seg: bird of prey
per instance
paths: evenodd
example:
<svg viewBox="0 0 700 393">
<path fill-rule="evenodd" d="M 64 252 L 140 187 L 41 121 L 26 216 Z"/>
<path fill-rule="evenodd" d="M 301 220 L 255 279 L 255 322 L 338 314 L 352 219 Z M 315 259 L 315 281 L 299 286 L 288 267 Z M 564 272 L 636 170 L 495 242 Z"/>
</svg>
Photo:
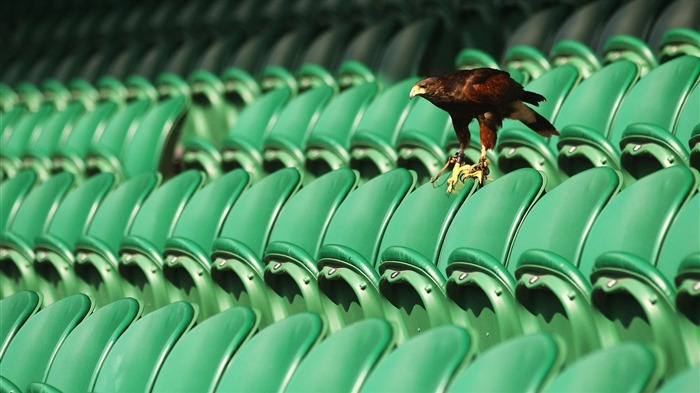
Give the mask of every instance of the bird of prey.
<svg viewBox="0 0 700 393">
<path fill-rule="evenodd" d="M 488 68 L 480 68 L 468 70 L 462 70 L 435 77 L 426 78 L 414 84 L 408 97 L 421 96 L 450 115 L 460 146 L 455 156 L 450 158 L 437 176 L 430 181 L 433 182 L 450 164 L 454 163 L 452 175 L 448 180 L 448 194 L 454 188 L 460 176 L 473 177 L 483 184 L 484 176 L 488 175 L 488 161 L 486 157 L 486 151 L 495 147 L 497 135 L 497 131 L 501 126 L 504 118 L 519 120 L 528 127 L 544 137 L 560 134 L 549 121 L 529 107 L 525 103 L 537 106 L 546 98 L 538 94 L 527 91 L 505 71 Z M 469 123 L 476 118 L 480 128 L 481 155 L 478 163 L 470 166 L 465 163 L 464 150 L 470 141 Z"/>
</svg>

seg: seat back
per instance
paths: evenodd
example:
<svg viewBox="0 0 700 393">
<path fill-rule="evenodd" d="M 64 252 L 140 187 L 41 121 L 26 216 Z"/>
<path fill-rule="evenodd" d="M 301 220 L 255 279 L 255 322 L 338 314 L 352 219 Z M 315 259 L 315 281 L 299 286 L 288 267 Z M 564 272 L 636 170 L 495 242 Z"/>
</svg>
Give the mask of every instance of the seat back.
<svg viewBox="0 0 700 393">
<path fill-rule="evenodd" d="M 261 392 L 284 391 L 284 390 L 301 360 L 322 337 L 324 332 L 324 325 L 322 320 L 317 314 L 304 312 L 294 315 L 267 327 L 257 334 L 239 350 L 224 372 L 217 387 L 218 392 L 246 392 L 257 391 Z"/>
<path fill-rule="evenodd" d="M 611 251 L 624 251 L 656 264 L 662 242 L 671 223 L 681 207 L 685 204 L 697 187 L 695 177 L 687 167 L 675 166 L 658 171 L 637 181 L 610 201 L 591 227 L 578 267 L 581 273 L 587 278 L 592 271 L 595 261 L 601 254 Z"/>
<path fill-rule="evenodd" d="M 0 360 L 2 358 L 11 341 L 27 320 L 39 310 L 42 302 L 42 298 L 41 294 L 33 291 L 22 291 L 13 294 L 0 300 L 0 309 L 2 309 L 2 314 L 0 317 Z"/>
<path fill-rule="evenodd" d="M 657 266 L 659 270 L 668 280 L 672 282 L 683 260 L 690 255 L 700 253 L 700 243 L 689 239 L 700 239 L 700 204 L 700 194 L 696 193 L 694 197 L 681 209 L 667 233 L 659 255 Z"/>
<path fill-rule="evenodd" d="M 312 393 L 328 391 L 347 392 L 357 392 L 376 364 L 390 351 L 393 341 L 393 334 L 391 325 L 383 318 L 368 318 L 351 325 L 335 333 L 323 341 L 306 356 L 292 376 L 284 392 Z M 325 378 L 317 378 L 321 374 Z"/>
<path fill-rule="evenodd" d="M 466 330 L 453 325 L 444 325 L 420 334 L 405 342 L 380 362 L 369 375 L 361 388 L 360 392 L 385 392 L 389 391 L 402 392 L 408 391 L 425 392 L 440 392 L 445 390 L 449 382 L 460 368 L 470 360 L 473 354 L 472 341 Z"/>
<path fill-rule="evenodd" d="M 675 131 L 676 138 L 684 145 L 688 144 L 691 138 L 694 128 L 700 124 L 700 118 L 698 115 L 698 107 L 700 107 L 700 84 L 696 84 L 685 103 L 680 113 Z"/>
<path fill-rule="evenodd" d="M 524 168 L 510 173 L 494 182 L 489 183 L 465 201 L 455 216 L 445 236 L 437 264 L 442 273 L 447 276 L 446 269 L 450 255 L 456 248 L 465 247 L 477 249 L 507 264 L 507 262 L 513 240 L 522 220 L 544 190 L 544 180 L 541 174 L 532 168 Z"/>
<path fill-rule="evenodd" d="M 532 392 L 540 391 L 556 374 L 562 366 L 563 360 L 563 349 L 559 347 L 554 339 L 548 333 L 538 333 L 522 336 L 506 341 L 482 354 L 471 364 L 461 371 L 451 382 L 447 393 L 462 392 L 466 391 L 497 392 L 515 391 Z"/>
<path fill-rule="evenodd" d="M 17 174 L 11 179 L 4 180 L 0 186 L 0 231 L 8 229 L 21 205 L 30 191 L 34 186 L 36 179 L 35 172 L 27 170 Z"/>
<path fill-rule="evenodd" d="M 550 251 L 570 261 L 576 265 L 581 255 L 588 234 L 593 223 L 604 207 L 621 188 L 621 179 L 615 171 L 608 167 L 596 167 L 583 172 L 569 179 L 547 194 L 532 208 L 522 223 L 514 241 L 507 267 L 513 273 L 518 265 L 519 257 L 526 251 L 532 249 L 542 249 Z"/>
<path fill-rule="evenodd" d="M 251 309 L 243 307 L 233 307 L 207 319 L 182 337 L 172 350 L 164 362 L 153 387 L 153 392 L 194 391 L 213 391 L 217 384 L 226 366 L 241 346 L 250 339 L 257 329 L 258 321 L 255 314 Z"/>
<path fill-rule="evenodd" d="M 58 146 L 63 144 L 73 130 L 74 125 L 85 111 L 85 107 L 83 103 L 77 101 L 69 104 L 64 110 L 55 112 L 44 121 L 41 126 L 35 129 L 27 147 L 27 152 L 35 156 L 44 157 L 50 157 L 55 151 Z"/>
<path fill-rule="evenodd" d="M 543 392 L 548 393 L 577 390 L 586 391 L 618 391 L 637 392 L 650 391 L 654 389 L 661 376 L 661 365 L 652 352 L 644 344 L 633 342 L 628 342 L 609 349 L 597 351 L 579 360 L 564 370 L 549 384 L 544 388 Z"/>
<path fill-rule="evenodd" d="M 131 102 L 116 113 L 111 119 L 99 137 L 92 146 L 90 150 L 91 154 L 107 154 L 112 157 L 118 158 L 121 152 L 123 146 L 128 145 L 133 136 L 142 117 L 148 110 L 150 103 L 147 99 L 139 99 Z"/>
<path fill-rule="evenodd" d="M 3 376 L 19 389 L 25 389 L 30 382 L 43 381 L 47 374 L 48 370 L 55 358 L 57 351 L 64 342 L 69 334 L 93 309 L 93 302 L 87 295 L 77 294 L 65 298 L 48 306 L 30 318 L 17 333 L 10 343 L 0 361 L 0 367 Z"/>
<path fill-rule="evenodd" d="M 44 381 L 47 384 L 61 391 L 90 391 L 97 375 L 107 354 L 117 340 L 141 314 L 141 307 L 138 301 L 132 298 L 123 298 L 102 307 L 79 324 L 69 335 L 59 349 Z"/>
<path fill-rule="evenodd" d="M 176 302 L 149 313 L 134 323 L 116 342 L 105 358 L 101 368 L 95 380 L 92 391 L 150 391 L 157 375 L 166 357 L 180 337 L 190 329 L 196 319 L 197 311 L 193 306 L 185 302 Z"/>
<path fill-rule="evenodd" d="M 92 110 L 86 113 L 77 120 L 70 134 L 63 145 L 57 148 L 57 153 L 70 155 L 74 155 L 80 158 L 84 157 L 94 138 L 100 138 L 105 128 L 113 114 L 117 112 L 118 107 L 116 103 L 112 101 L 103 101 Z"/>
</svg>

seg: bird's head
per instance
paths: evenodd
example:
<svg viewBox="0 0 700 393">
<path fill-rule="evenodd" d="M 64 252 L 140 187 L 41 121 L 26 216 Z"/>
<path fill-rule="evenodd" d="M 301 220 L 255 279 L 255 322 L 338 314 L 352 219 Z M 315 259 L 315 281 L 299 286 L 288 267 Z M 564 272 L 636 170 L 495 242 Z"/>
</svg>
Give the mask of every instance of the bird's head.
<svg viewBox="0 0 700 393">
<path fill-rule="evenodd" d="M 436 77 L 430 77 L 417 82 L 413 85 L 411 90 L 409 94 L 409 99 L 411 99 L 415 96 L 424 96 L 425 99 L 433 95 L 435 89 L 435 85 Z"/>
</svg>

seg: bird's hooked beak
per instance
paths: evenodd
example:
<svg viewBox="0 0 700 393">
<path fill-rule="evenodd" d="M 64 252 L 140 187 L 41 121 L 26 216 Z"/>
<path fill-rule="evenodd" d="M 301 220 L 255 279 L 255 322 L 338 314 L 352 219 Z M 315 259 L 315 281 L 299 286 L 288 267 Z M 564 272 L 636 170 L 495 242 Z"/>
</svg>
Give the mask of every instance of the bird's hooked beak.
<svg viewBox="0 0 700 393">
<path fill-rule="evenodd" d="M 425 87 L 422 87 L 416 84 L 415 86 L 414 84 L 409 94 L 409 99 L 411 99 L 415 96 L 424 94 L 426 91 Z"/>
</svg>

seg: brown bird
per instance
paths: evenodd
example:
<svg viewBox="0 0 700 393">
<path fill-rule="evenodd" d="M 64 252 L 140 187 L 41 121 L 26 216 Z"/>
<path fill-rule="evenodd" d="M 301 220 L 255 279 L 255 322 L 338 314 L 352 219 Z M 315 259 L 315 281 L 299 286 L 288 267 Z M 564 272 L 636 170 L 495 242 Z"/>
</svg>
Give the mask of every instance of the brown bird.
<svg viewBox="0 0 700 393">
<path fill-rule="evenodd" d="M 486 157 L 486 151 L 494 148 L 497 137 L 497 131 L 501 126 L 504 118 L 519 120 L 528 127 L 544 137 L 560 134 L 549 121 L 529 107 L 525 103 L 537 106 L 546 98 L 538 94 L 527 91 L 505 71 L 488 68 L 480 68 L 469 70 L 462 70 L 435 77 L 426 78 L 414 84 L 408 97 L 421 96 L 450 115 L 460 146 L 455 157 L 451 157 L 432 182 L 452 163 L 455 164 L 452 175 L 448 181 L 448 193 L 452 190 L 461 175 L 477 178 L 482 185 L 484 176 L 488 175 L 488 161 Z M 476 117 L 480 128 L 481 155 L 478 163 L 472 166 L 464 164 L 464 150 L 468 145 L 470 139 L 469 124 Z"/>
</svg>

